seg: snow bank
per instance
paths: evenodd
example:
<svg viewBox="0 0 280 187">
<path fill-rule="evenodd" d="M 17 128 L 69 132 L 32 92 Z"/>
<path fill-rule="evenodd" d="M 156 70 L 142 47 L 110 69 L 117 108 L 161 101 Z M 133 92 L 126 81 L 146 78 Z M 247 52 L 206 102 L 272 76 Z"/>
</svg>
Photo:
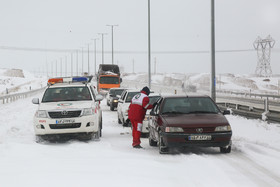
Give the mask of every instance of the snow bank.
<svg viewBox="0 0 280 187">
<path fill-rule="evenodd" d="M 14 93 L 25 92 L 31 90 L 38 89 L 46 85 L 47 81 L 47 77 L 35 77 L 34 75 L 27 71 L 18 69 L 0 69 L 0 95 L 3 95 L 9 93 L 9 94 Z"/>
</svg>

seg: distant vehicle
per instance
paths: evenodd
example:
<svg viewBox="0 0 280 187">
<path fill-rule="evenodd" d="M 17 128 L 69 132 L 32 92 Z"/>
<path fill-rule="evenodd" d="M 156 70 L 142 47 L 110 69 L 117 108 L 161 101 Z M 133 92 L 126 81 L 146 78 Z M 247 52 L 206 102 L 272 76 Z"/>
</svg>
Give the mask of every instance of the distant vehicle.
<svg viewBox="0 0 280 187">
<path fill-rule="evenodd" d="M 119 66 L 118 65 L 110 64 L 100 64 L 97 76 L 97 89 L 100 94 L 105 95 L 106 95 L 109 89 L 112 88 L 119 88 L 122 81 L 121 77 L 120 76 Z"/>
<path fill-rule="evenodd" d="M 220 153 L 231 153 L 231 139 L 232 133 L 231 126 L 224 116 L 230 112 L 226 110 L 222 113 L 212 99 L 207 96 L 165 96 L 160 99 L 150 113 L 151 117 L 149 124 L 149 142 L 150 146 L 156 146 L 158 145 L 160 153 L 167 153 L 173 149 L 171 148 L 196 147 L 220 147 Z"/>
<path fill-rule="evenodd" d="M 49 79 L 48 83 L 49 85 L 45 91 L 40 103 L 38 98 L 34 98 L 32 102 L 39 105 L 34 117 L 34 131 L 39 141 L 42 139 L 50 139 L 55 138 L 58 136 L 72 136 L 84 140 L 89 140 L 93 137 L 97 139 L 102 136 L 102 111 L 100 107 L 100 102 L 103 98 L 101 95 L 97 94 L 95 87 L 91 85 L 89 78 L 85 77 L 73 77 L 68 78 L 59 78 Z"/>
<path fill-rule="evenodd" d="M 142 133 L 141 135 L 145 137 L 147 137 L 149 134 L 149 127 L 148 125 L 150 117 L 150 111 L 152 110 L 147 110 L 145 117 L 143 121 Z M 152 93 L 148 96 L 149 98 L 149 104 L 153 104 L 157 102 L 161 97 L 161 95 L 157 93 Z"/>
<path fill-rule="evenodd" d="M 116 108 L 118 104 L 118 101 L 123 91 L 127 89 L 123 88 L 111 88 L 107 94 L 106 97 L 107 101 L 107 105 L 110 106 L 110 110 L 113 111 L 114 111 L 114 108 Z"/>
<path fill-rule="evenodd" d="M 128 118 L 128 108 L 130 104 L 132 99 L 136 94 L 140 93 L 140 90 L 124 90 L 118 102 L 117 110 L 118 122 L 119 124 L 123 124 L 123 126 L 129 126 L 130 122 Z"/>
</svg>

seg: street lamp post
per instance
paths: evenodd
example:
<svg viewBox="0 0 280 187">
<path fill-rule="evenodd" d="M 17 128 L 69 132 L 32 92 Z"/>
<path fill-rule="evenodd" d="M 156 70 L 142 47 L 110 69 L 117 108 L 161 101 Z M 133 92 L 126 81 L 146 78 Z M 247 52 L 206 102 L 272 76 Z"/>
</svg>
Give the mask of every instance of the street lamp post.
<svg viewBox="0 0 280 187">
<path fill-rule="evenodd" d="M 90 62 L 89 57 L 89 47 L 90 43 L 87 44 L 88 48 L 88 75 L 90 75 L 90 65 L 89 60 Z"/>
<path fill-rule="evenodd" d="M 114 64 L 114 49 L 113 36 L 114 30 L 114 26 L 119 26 L 117 25 L 105 25 L 111 27 L 112 37 L 112 64 Z"/>
<path fill-rule="evenodd" d="M 106 33 L 97 33 L 102 36 L 102 64 L 104 64 L 104 35 L 108 34 Z"/>
<path fill-rule="evenodd" d="M 76 52 L 76 67 L 77 75 L 76 73 L 77 77 L 79 75 L 78 70 L 78 49 Z"/>
<path fill-rule="evenodd" d="M 82 59 L 81 57 L 82 63 L 82 77 L 84 72 L 83 71 L 83 47 L 81 47 L 82 49 L 82 57 L 81 55 Z"/>
<path fill-rule="evenodd" d="M 150 29 L 150 0 L 148 0 L 148 85 L 151 90 L 151 44 Z"/>
<path fill-rule="evenodd" d="M 73 76 L 73 52 L 71 52 L 71 76 Z"/>
<path fill-rule="evenodd" d="M 215 102 L 216 100 L 216 91 L 215 86 L 216 86 L 215 69 L 215 1 L 213 0 L 211 0 L 211 87 L 211 97 Z"/>
<path fill-rule="evenodd" d="M 95 53 L 94 57 L 95 55 L 94 60 L 94 65 L 95 69 L 94 72 L 96 76 L 96 40 L 98 40 L 98 38 L 95 38 L 91 40 L 95 41 L 94 42 L 94 55 Z"/>
</svg>

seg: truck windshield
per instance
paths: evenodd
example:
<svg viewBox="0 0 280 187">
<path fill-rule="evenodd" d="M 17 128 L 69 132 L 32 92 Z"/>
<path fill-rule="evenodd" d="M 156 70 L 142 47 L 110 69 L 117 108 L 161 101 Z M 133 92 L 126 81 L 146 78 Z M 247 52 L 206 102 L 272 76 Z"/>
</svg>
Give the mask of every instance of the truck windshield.
<svg viewBox="0 0 280 187">
<path fill-rule="evenodd" d="M 119 78 L 117 77 L 111 77 L 103 76 L 105 77 L 100 77 L 100 79 L 99 83 L 102 84 L 119 84 L 120 82 L 119 83 Z"/>
<path fill-rule="evenodd" d="M 57 88 L 49 88 L 46 90 L 42 99 L 42 102 L 51 102 L 68 101 L 79 101 L 88 100 L 92 100 L 92 98 L 89 89 L 86 87 L 59 87 Z"/>
</svg>

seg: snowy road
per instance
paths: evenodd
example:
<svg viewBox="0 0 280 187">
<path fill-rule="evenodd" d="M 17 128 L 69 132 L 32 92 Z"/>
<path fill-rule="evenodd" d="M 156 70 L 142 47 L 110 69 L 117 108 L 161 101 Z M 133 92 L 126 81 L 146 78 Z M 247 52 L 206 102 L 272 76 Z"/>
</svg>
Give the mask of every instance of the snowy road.
<svg viewBox="0 0 280 187">
<path fill-rule="evenodd" d="M 103 115 L 103 137 L 98 141 L 83 142 L 74 140 L 64 143 L 47 143 L 41 144 L 35 143 L 32 121 L 33 116 L 37 106 L 31 103 L 31 98 L 29 98 L 0 106 L 0 187 L 65 186 L 71 187 L 84 186 L 177 186 L 267 186 L 280 186 L 280 124 L 269 124 L 256 120 L 248 120 L 240 117 L 232 116 L 227 117 L 233 128 L 233 148 L 231 154 L 221 154 L 217 148 L 191 149 L 181 154 L 173 155 L 160 155 L 157 148 L 149 147 L 147 139 L 142 138 L 142 146 L 146 148 L 142 150 L 136 150 L 131 147 L 132 138 L 130 128 L 124 128 L 117 123 L 116 111 L 112 112 L 105 104 L 105 99 L 102 103 Z"/>
</svg>

